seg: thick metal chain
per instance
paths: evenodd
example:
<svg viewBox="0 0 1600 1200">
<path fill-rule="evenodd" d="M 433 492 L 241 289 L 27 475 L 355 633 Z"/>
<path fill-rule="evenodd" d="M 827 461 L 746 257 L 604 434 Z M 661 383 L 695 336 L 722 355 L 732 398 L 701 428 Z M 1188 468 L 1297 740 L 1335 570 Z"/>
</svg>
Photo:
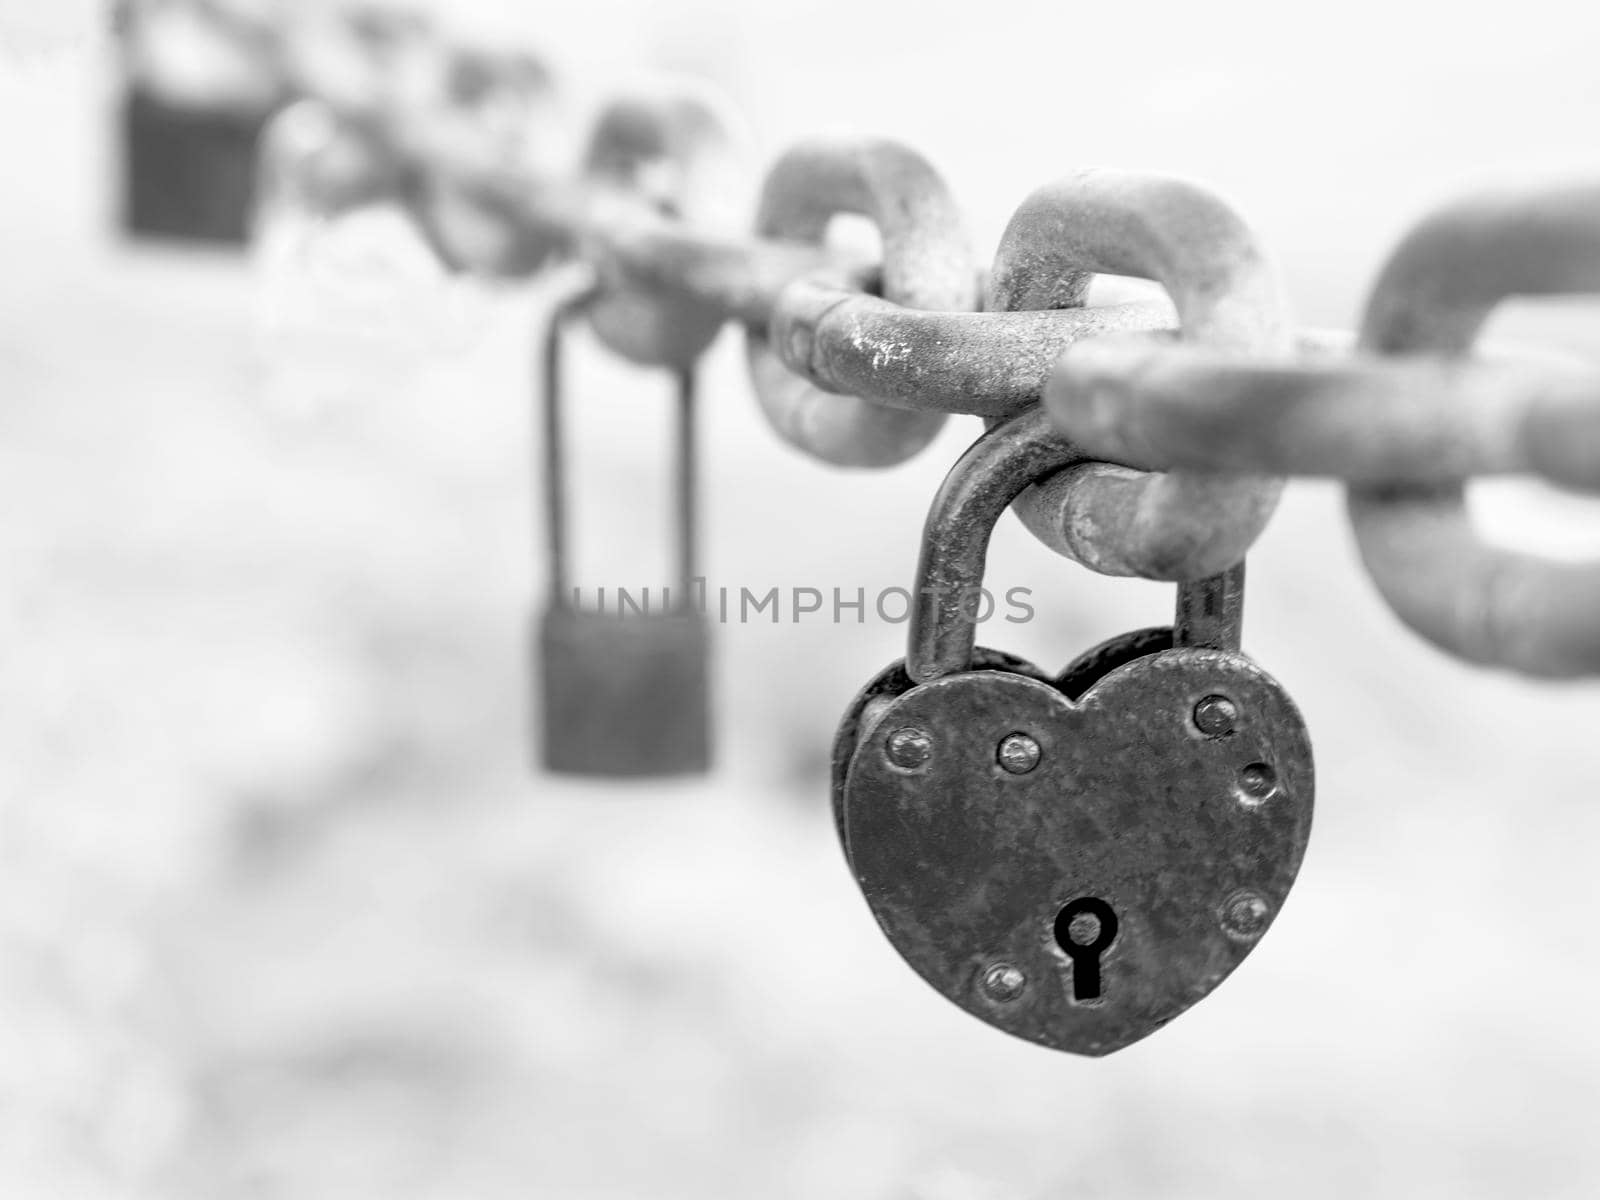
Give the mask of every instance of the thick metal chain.
<svg viewBox="0 0 1600 1200">
<path fill-rule="evenodd" d="M 532 169 L 492 136 L 459 137 L 471 114 L 500 103 L 523 110 L 547 100 L 550 76 L 524 56 L 478 57 L 432 105 L 376 103 L 362 110 L 309 99 L 281 113 L 264 142 L 265 191 L 327 214 L 383 193 L 407 203 L 447 260 L 470 270 L 523 276 L 562 256 L 592 263 L 602 288 L 586 316 L 606 345 L 635 361 L 684 369 L 729 321 L 747 328 L 752 386 L 774 430 L 796 448 L 836 466 L 887 467 L 920 451 L 952 412 L 998 420 L 1043 401 L 1074 463 L 1018 499 L 1022 519 L 1049 546 L 1099 572 L 1184 581 L 1214 575 L 1239 562 L 1271 516 L 1284 476 L 1328 476 L 1349 482 L 1351 519 L 1367 570 L 1399 618 L 1455 656 L 1537 675 L 1600 674 L 1600 564 L 1562 565 L 1484 545 L 1466 518 L 1463 489 L 1473 477 L 1520 472 L 1584 490 L 1600 490 L 1600 370 L 1531 358 L 1471 354 L 1477 330 L 1507 295 L 1600 292 L 1600 181 L 1473 197 L 1430 215 L 1402 240 L 1376 284 L 1356 340 L 1294 330 L 1273 267 L 1244 222 L 1216 196 L 1184 180 L 1108 171 L 1074 174 L 1034 192 L 1011 219 L 984 289 L 951 196 L 937 172 L 916 152 L 889 141 L 799 145 L 769 170 L 751 237 L 712 232 L 696 222 L 695 167 L 726 142 L 728 119 L 702 88 L 661 87 L 620 98 L 600 112 L 578 171 L 563 177 Z M 859 264 L 826 247 L 828 225 L 841 212 L 868 217 L 883 238 L 882 264 Z M 1088 280 L 1099 272 L 1157 280 L 1172 302 L 1085 307 Z M 462 209 L 499 234 L 468 253 L 458 244 Z"/>
</svg>

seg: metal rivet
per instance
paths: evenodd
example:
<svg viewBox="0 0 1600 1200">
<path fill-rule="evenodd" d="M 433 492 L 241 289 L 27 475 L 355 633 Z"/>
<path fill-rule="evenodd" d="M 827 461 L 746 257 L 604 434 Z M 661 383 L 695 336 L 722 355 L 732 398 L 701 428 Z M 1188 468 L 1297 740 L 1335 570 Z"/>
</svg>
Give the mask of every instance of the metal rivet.
<svg viewBox="0 0 1600 1200">
<path fill-rule="evenodd" d="M 926 764 L 933 754 L 933 742 L 928 732 L 916 727 L 902 727 L 891 732 L 886 741 L 886 755 L 892 764 L 903 769 L 911 770 Z"/>
<path fill-rule="evenodd" d="M 1240 798 L 1244 803 L 1254 806 L 1262 803 L 1273 795 L 1277 788 L 1277 779 L 1275 771 L 1269 764 L 1257 762 L 1249 764 L 1240 770 L 1238 777 L 1238 789 Z"/>
<path fill-rule="evenodd" d="M 1271 908 L 1263 897 L 1252 891 L 1245 890 L 1233 894 L 1223 906 L 1221 922 L 1224 932 L 1237 940 L 1255 940 L 1266 930 Z"/>
<path fill-rule="evenodd" d="M 1208 737 L 1219 737 L 1232 732 L 1236 725 L 1238 711 L 1233 701 L 1225 696 L 1214 694 L 1203 698 L 1195 705 L 1192 715 L 1195 726 Z"/>
<path fill-rule="evenodd" d="M 1009 773 L 1018 775 L 1030 773 L 1038 766 L 1042 753 L 1041 749 L 1037 741 L 1027 734 L 1018 732 L 1007 735 L 1000 743 L 997 749 L 997 760 L 1002 768 Z"/>
<path fill-rule="evenodd" d="M 990 966 L 984 973 L 981 980 L 981 987 L 986 996 L 992 1000 L 1003 1003 L 1013 1001 L 1021 995 L 1026 985 L 1026 977 L 1020 969 L 1009 963 L 1002 962 Z"/>
</svg>

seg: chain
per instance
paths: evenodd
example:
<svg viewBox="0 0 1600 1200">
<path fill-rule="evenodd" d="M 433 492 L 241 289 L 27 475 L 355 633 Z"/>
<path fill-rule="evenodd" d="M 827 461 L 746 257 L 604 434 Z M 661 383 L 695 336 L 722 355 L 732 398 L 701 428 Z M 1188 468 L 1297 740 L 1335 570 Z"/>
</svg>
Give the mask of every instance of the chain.
<svg viewBox="0 0 1600 1200">
<path fill-rule="evenodd" d="M 264 141 L 264 191 L 325 215 L 382 193 L 405 202 L 446 261 L 465 270 L 524 277 L 563 257 L 587 260 L 601 284 L 584 317 L 610 349 L 640 363 L 687 369 L 729 321 L 746 327 L 752 390 L 778 436 L 818 460 L 846 467 L 887 467 L 923 450 L 950 413 L 1002 420 L 1043 402 L 1072 463 L 1017 499 L 1017 512 L 1046 545 L 1101 573 L 1184 581 L 1215 575 L 1240 561 L 1272 515 L 1285 476 L 1329 477 L 1348 483 L 1350 516 L 1365 567 L 1397 617 L 1434 644 L 1464 659 L 1543 676 L 1600 674 L 1600 564 L 1561 564 L 1487 545 L 1467 519 L 1463 489 L 1473 477 L 1515 473 L 1600 491 L 1600 370 L 1526 356 L 1472 352 L 1479 327 L 1505 296 L 1600 292 L 1600 181 L 1473 196 L 1432 213 L 1403 238 L 1379 276 L 1355 339 L 1295 330 L 1274 267 L 1243 220 L 1212 193 L 1177 178 L 1104 170 L 1072 174 L 1033 193 L 1013 215 L 989 272 L 978 270 L 950 191 L 926 159 L 898 143 L 875 140 L 805 143 L 783 154 L 767 174 L 750 237 L 713 232 L 698 220 L 697 171 L 729 142 L 726 108 L 700 88 L 665 86 L 617 98 L 600 110 L 577 172 L 562 176 L 527 165 L 515 121 L 489 127 L 490 111 L 529 112 L 550 100 L 550 75 L 525 55 L 454 60 L 429 103 L 301 101 L 279 114 Z M 867 217 L 882 235 L 882 263 L 861 263 L 827 247 L 828 225 L 841 212 Z M 1087 306 L 1087 284 L 1098 273 L 1155 280 L 1170 302 Z M 463 213 L 496 236 L 471 243 L 460 234 Z"/>
</svg>

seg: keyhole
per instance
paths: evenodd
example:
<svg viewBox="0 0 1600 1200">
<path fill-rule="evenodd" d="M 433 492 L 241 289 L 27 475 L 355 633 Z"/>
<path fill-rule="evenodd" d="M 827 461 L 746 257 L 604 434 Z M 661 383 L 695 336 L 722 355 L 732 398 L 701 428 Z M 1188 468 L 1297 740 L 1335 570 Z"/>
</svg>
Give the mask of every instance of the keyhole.
<svg viewBox="0 0 1600 1200">
<path fill-rule="evenodd" d="M 1054 935 L 1057 943 L 1073 964 L 1073 997 L 1075 1001 L 1095 1000 L 1101 998 L 1101 981 L 1100 960 L 1117 936 L 1118 922 L 1114 911 L 1108 903 L 1096 897 L 1081 897 L 1066 904 L 1058 913 L 1054 927 Z"/>
</svg>

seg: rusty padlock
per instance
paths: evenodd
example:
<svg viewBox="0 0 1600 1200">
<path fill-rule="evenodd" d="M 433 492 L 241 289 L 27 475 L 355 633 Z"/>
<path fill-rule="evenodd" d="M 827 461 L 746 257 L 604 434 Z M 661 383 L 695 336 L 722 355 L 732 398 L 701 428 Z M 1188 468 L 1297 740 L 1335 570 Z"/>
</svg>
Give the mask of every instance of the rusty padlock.
<svg viewBox="0 0 1600 1200">
<path fill-rule="evenodd" d="M 578 608 L 568 586 L 565 478 L 561 413 L 561 347 L 564 325 L 581 311 L 595 294 L 590 290 L 556 306 L 543 345 L 544 453 L 550 588 L 546 606 L 539 619 L 537 676 L 542 726 L 542 763 L 550 771 L 596 777 L 661 777 L 705 772 L 711 764 L 710 637 L 707 620 L 692 591 L 696 577 L 697 492 L 695 440 L 695 380 L 693 367 L 677 370 L 675 517 L 678 524 L 678 583 L 659 610 L 611 614 Z"/>
<path fill-rule="evenodd" d="M 1281 908 L 1304 854 L 1313 812 L 1313 763 L 1304 721 L 1281 686 L 1239 651 L 1243 568 L 1180 586 L 1176 625 L 1122 635 L 1085 654 L 1054 678 L 1015 656 L 976 647 L 972 591 L 981 583 L 990 532 L 1003 510 L 1036 479 L 1084 461 L 1036 409 L 986 433 L 953 468 L 933 504 L 924 533 L 907 655 L 869 683 L 846 714 L 834 748 L 834 814 L 850 867 L 884 933 L 913 968 L 954 1004 L 1009 1033 L 1053 1048 L 1101 1056 L 1147 1036 L 1212 991 L 1258 942 Z"/>
</svg>

